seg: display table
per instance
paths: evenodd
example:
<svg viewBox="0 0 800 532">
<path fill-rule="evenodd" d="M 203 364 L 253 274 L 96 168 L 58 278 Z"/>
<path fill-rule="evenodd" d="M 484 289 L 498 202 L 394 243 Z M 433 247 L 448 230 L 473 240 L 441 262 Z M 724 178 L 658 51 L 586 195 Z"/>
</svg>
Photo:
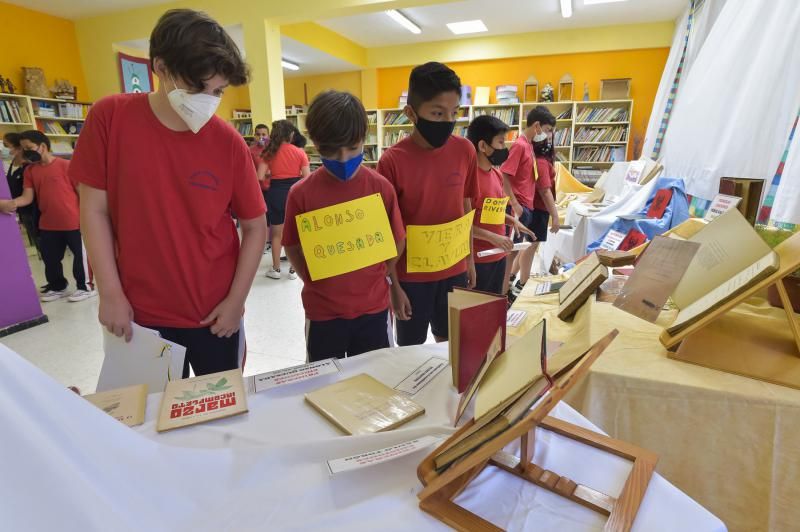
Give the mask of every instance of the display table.
<svg viewBox="0 0 800 532">
<path fill-rule="evenodd" d="M 161 434 L 153 429 L 159 394 L 148 396 L 147 423 L 132 431 L 64 388 L 0 344 L 0 369 L 4 464 L 0 482 L 4 530 L 147 530 L 151 531 L 272 530 L 446 530 L 446 526 L 418 509 L 416 466 L 431 448 L 388 462 L 330 477 L 325 460 L 377 449 L 425 435 L 446 436 L 452 432 L 449 421 L 457 403 L 447 367 L 414 397 L 428 412 L 395 431 L 360 437 L 344 436 L 302 401 L 304 392 L 364 371 L 392 387 L 431 356 L 447 357 L 446 345 L 381 350 L 342 362 L 343 372 L 269 390 L 249 397 L 249 414 Z M 499 471 L 487 469 L 458 500 L 460 504 L 510 530 L 598 530 L 604 520 L 591 511 Z M 623 460 L 547 433 L 538 438 L 536 463 L 612 494 L 618 494 L 630 466 Z M 633 529 L 644 531 L 725 531 L 723 523 L 660 476 L 654 474 Z M 597 429 L 563 402 L 552 413 L 558 417 L 586 427 Z"/>
<path fill-rule="evenodd" d="M 762 530 L 781 531 L 798 530 L 800 521 L 800 391 L 713 370 L 669 359 L 658 337 L 664 326 L 674 320 L 674 311 L 663 312 L 656 324 L 646 322 L 614 308 L 611 304 L 592 301 L 579 310 L 572 324 L 563 322 L 556 317 L 558 294 L 535 296 L 535 278 L 524 289 L 513 308 L 528 311 L 525 321 L 516 329 L 509 329 L 509 336 L 520 335 L 543 317 L 548 318 L 548 340 L 572 339 L 587 345 L 616 327 L 621 333 L 568 398 L 568 402 L 614 437 L 657 452 L 660 456 L 658 470 L 688 494 L 724 520 L 731 530 L 748 531 Z M 756 315 L 775 320 L 775 331 L 788 328 L 782 309 L 770 308 L 762 298 L 755 298 L 736 310 L 742 320 Z"/>
</svg>

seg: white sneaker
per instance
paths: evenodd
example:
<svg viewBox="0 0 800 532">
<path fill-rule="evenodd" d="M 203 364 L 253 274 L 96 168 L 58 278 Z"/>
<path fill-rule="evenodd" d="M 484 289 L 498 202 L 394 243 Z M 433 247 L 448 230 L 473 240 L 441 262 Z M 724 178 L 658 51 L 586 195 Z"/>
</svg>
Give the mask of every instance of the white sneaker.
<svg viewBox="0 0 800 532">
<path fill-rule="evenodd" d="M 62 298 L 67 297 L 67 293 L 66 289 L 58 291 L 54 290 L 49 290 L 45 292 L 40 295 L 40 300 L 43 302 L 49 302 L 57 300 Z"/>
<path fill-rule="evenodd" d="M 68 298 L 68 302 L 75 302 L 82 301 L 88 299 L 97 295 L 97 290 L 88 290 L 76 289 Z"/>
<path fill-rule="evenodd" d="M 293 280 L 297 279 L 297 274 L 293 268 L 290 268 L 288 276 L 288 279 Z"/>
<path fill-rule="evenodd" d="M 270 268 L 266 273 L 265 276 L 269 278 L 276 279 L 281 279 L 280 270 L 275 270 L 274 268 Z"/>
</svg>

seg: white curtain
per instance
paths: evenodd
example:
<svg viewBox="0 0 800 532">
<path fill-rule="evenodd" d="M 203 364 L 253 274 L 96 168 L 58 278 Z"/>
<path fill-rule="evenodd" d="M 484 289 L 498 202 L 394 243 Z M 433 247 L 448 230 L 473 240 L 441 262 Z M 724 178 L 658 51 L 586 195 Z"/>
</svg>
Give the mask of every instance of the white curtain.
<svg viewBox="0 0 800 532">
<path fill-rule="evenodd" d="M 723 176 L 763 178 L 770 183 L 783 153 L 790 130 L 800 103 L 800 6 L 798 0 L 727 0 L 683 81 L 661 151 L 667 176 L 683 177 L 688 194 L 710 200 L 718 192 L 719 180 Z"/>
<path fill-rule="evenodd" d="M 662 76 L 654 103 L 643 145 L 642 156 L 650 157 L 652 153 L 655 142 L 664 114 L 668 100 L 677 72 L 686 41 L 687 24 L 692 4 L 690 0 L 681 17 L 676 20 L 675 33 L 669 55 Z M 726 0 L 695 0 L 696 7 L 692 17 L 692 26 L 686 46 L 686 55 L 681 76 L 684 81 L 714 24 Z M 679 82 L 677 89 L 677 95 L 682 90 Z"/>
</svg>

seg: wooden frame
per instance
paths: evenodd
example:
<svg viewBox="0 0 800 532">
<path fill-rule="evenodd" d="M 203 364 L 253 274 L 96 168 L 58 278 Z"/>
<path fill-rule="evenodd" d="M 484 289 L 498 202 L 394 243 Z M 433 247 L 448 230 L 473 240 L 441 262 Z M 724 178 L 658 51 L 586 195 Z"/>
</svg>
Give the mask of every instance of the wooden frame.
<svg viewBox="0 0 800 532">
<path fill-rule="evenodd" d="M 783 283 L 784 279 L 800 267 L 800 232 L 776 246 L 775 251 L 780 256 L 780 266 L 776 272 L 710 312 L 701 319 L 673 335 L 664 330 L 659 338 L 662 344 L 673 352 L 668 353 L 669 358 L 791 387 L 800 389 L 800 326 Z M 785 329 L 774 324 L 774 320 L 751 318 L 745 324 L 739 323 L 734 331 L 731 327 L 732 322 L 727 313 L 748 298 L 770 287 L 775 285 L 782 303 L 789 327 Z"/>
<path fill-rule="evenodd" d="M 120 82 L 120 90 L 122 93 L 133 92 L 142 92 L 147 93 L 155 91 L 151 66 L 150 59 L 133 56 L 121 52 L 117 52 L 117 63 Z M 147 73 L 147 81 L 150 86 L 142 87 L 140 91 L 132 90 L 127 90 L 124 74 L 124 64 L 125 62 L 133 64 L 143 65 Z"/>
<path fill-rule="evenodd" d="M 654 470 L 658 458 L 654 453 L 548 416 L 552 409 L 574 385 L 584 377 L 592 364 L 618 334 L 616 329 L 591 347 L 581 362 L 552 388 L 527 415 L 502 434 L 486 443 L 441 472 L 436 471 L 433 458 L 454 439 L 471 427 L 475 421 L 470 421 L 425 459 L 418 468 L 418 476 L 424 487 L 419 494 L 420 508 L 450 526 L 461 531 L 498 531 L 502 529 L 460 506 L 453 501 L 486 466 L 496 467 L 598 512 L 610 516 L 604 529 L 611 532 L 630 530 Z M 547 430 L 633 461 L 633 468 L 618 498 L 614 498 L 540 467 L 532 463 L 536 427 Z M 508 454 L 502 449 L 516 438 L 520 438 L 520 457 Z"/>
</svg>

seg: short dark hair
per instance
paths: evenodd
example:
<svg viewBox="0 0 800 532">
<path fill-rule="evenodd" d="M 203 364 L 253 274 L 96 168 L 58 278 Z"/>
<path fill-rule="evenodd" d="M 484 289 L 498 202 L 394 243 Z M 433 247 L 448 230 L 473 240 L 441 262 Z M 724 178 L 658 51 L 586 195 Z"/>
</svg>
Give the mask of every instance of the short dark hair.
<svg viewBox="0 0 800 532">
<path fill-rule="evenodd" d="M 407 102 L 413 109 L 417 110 L 421 104 L 434 98 L 439 94 L 446 92 L 454 92 L 461 96 L 461 84 L 460 79 L 454 71 L 442 63 L 434 62 L 429 62 L 412 69 L 410 76 Z"/>
<path fill-rule="evenodd" d="M 538 122 L 542 125 L 550 125 L 555 127 L 556 123 L 555 117 L 547 107 L 540 105 L 530 110 L 527 115 L 526 122 L 527 127 L 530 127 L 533 123 Z"/>
<path fill-rule="evenodd" d="M 205 13 L 188 9 L 173 9 L 164 13 L 157 23 L 150 36 L 149 54 L 152 68 L 156 58 L 161 58 L 170 74 L 178 76 L 194 89 L 200 91 L 205 90 L 205 81 L 218 74 L 224 77 L 233 87 L 248 83 L 249 70 L 236 44 L 219 23 L 214 20 Z"/>
<path fill-rule="evenodd" d="M 306 147 L 307 143 L 307 139 L 295 126 L 294 133 L 292 137 L 291 144 L 297 147 L 302 149 Z"/>
<path fill-rule="evenodd" d="M 3 140 L 15 148 L 20 148 L 20 144 L 21 136 L 18 132 L 8 132 L 3 135 Z"/>
<path fill-rule="evenodd" d="M 306 119 L 306 125 L 310 138 L 317 146 L 321 154 L 332 154 L 342 147 L 349 146 L 360 143 L 365 139 L 368 125 L 366 111 L 361 101 L 353 95 L 347 92 L 332 90 L 328 90 L 316 96 L 309 107 Z"/>
<path fill-rule="evenodd" d="M 51 142 L 47 135 L 37 130 L 28 130 L 20 133 L 20 140 L 27 140 L 35 144 L 40 145 L 45 144 L 49 152 L 51 148 Z"/>
<path fill-rule="evenodd" d="M 254 130 L 263 129 L 267 129 L 269 132 L 269 130 L 268 126 L 262 123 L 260 123 L 255 126 Z"/>
<path fill-rule="evenodd" d="M 502 120 L 496 117 L 488 115 L 482 115 L 477 117 L 469 124 L 467 132 L 467 137 L 478 150 L 478 145 L 481 140 L 490 145 L 495 137 L 499 134 L 504 134 L 510 129 Z"/>
</svg>

